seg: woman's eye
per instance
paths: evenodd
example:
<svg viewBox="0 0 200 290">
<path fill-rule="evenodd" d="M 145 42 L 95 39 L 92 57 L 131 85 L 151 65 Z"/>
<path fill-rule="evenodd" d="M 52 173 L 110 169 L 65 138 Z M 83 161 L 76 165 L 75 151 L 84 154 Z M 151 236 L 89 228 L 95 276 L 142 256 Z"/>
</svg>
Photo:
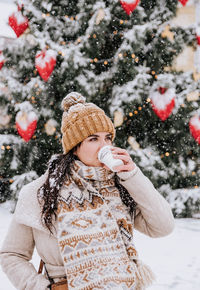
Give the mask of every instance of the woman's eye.
<svg viewBox="0 0 200 290">
<path fill-rule="evenodd" d="M 95 138 L 92 138 L 88 141 L 96 141 L 98 139 L 94 137 Z"/>
</svg>

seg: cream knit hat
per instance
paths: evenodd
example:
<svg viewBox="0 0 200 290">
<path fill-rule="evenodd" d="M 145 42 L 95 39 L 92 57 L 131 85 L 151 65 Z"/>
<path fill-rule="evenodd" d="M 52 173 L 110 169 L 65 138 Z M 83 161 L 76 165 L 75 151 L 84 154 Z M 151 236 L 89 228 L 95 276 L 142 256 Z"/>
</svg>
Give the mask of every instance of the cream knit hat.
<svg viewBox="0 0 200 290">
<path fill-rule="evenodd" d="M 76 92 L 71 92 L 63 99 L 61 105 L 64 112 L 62 118 L 61 133 L 62 131 L 62 144 L 64 153 L 68 153 L 70 150 L 89 136 L 98 132 L 108 132 L 112 134 L 113 140 L 115 136 L 115 131 L 114 126 L 110 118 L 106 116 L 104 111 L 94 104 L 85 102 L 85 98 L 80 94 Z"/>
</svg>

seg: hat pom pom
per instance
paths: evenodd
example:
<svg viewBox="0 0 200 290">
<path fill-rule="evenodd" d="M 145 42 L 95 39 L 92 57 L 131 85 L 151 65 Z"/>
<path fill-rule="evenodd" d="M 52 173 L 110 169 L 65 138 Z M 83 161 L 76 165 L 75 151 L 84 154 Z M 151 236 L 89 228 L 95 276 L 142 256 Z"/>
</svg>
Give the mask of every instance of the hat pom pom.
<svg viewBox="0 0 200 290">
<path fill-rule="evenodd" d="M 85 99 L 80 93 L 74 92 L 72 92 L 68 94 L 62 101 L 61 106 L 63 110 L 64 111 L 68 111 L 70 107 L 80 103 L 84 104 L 85 103 Z"/>
</svg>

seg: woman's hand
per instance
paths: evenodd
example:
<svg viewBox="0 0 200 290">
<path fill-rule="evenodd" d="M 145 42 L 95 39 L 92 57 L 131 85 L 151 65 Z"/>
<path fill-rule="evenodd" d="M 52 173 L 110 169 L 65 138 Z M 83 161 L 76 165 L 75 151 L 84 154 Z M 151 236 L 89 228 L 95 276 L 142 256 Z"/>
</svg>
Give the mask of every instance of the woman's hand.
<svg viewBox="0 0 200 290">
<path fill-rule="evenodd" d="M 113 156 L 115 159 L 119 159 L 123 161 L 124 164 L 119 166 L 114 167 L 115 171 L 117 172 L 132 171 L 135 167 L 135 165 L 133 161 L 128 152 L 124 149 L 122 149 L 118 147 L 113 147 L 111 148 Z M 105 165 L 104 167 L 107 169 L 108 169 Z"/>
</svg>

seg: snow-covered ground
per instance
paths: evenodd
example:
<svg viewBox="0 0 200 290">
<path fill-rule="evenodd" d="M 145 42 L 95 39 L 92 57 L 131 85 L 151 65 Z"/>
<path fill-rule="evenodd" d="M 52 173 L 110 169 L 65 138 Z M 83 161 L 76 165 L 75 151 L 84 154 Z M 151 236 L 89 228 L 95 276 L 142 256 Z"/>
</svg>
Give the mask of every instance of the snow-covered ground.
<svg viewBox="0 0 200 290">
<path fill-rule="evenodd" d="M 146 264 L 150 265 L 157 277 L 157 282 L 151 287 L 147 289 L 152 290 L 164 290 L 168 289 L 181 290 L 200 290 L 200 219 L 176 219 L 176 226 L 174 232 L 168 236 L 163 238 L 152 239 L 137 232 L 136 235 L 136 244 L 141 258 Z M 0 206 L 0 248 L 12 217 L 8 210 Z M 11 290 L 15 289 L 8 280 L 4 273 L 0 269 L 0 290 Z M 33 257 L 33 262 L 36 267 L 38 267 L 39 259 L 36 252 Z"/>
</svg>

